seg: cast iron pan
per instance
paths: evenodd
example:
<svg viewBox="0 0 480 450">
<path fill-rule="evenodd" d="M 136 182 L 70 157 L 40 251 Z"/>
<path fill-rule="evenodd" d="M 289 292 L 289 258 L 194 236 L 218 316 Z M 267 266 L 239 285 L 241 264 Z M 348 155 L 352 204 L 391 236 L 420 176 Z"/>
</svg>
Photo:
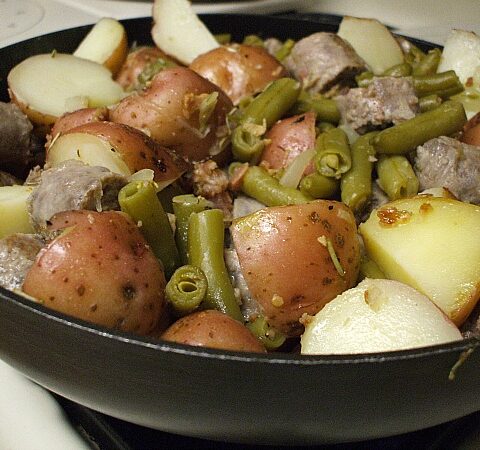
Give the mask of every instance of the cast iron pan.
<svg viewBox="0 0 480 450">
<path fill-rule="evenodd" d="M 233 442 L 276 444 L 318 444 L 370 439 L 408 432 L 436 425 L 480 410 L 480 351 L 473 351 L 479 343 L 473 340 L 408 351 L 368 355 L 317 357 L 296 356 L 285 354 L 258 355 L 222 352 L 164 343 L 108 330 L 58 314 L 7 291 L 0 289 L 0 357 L 39 384 L 69 399 L 101 412 L 138 424 L 174 433 Z M 202 17 L 212 32 L 232 32 L 234 40 L 252 32 L 280 38 L 298 38 L 320 30 L 335 31 L 335 25 L 259 16 L 213 15 Z M 90 27 L 83 27 L 42 36 L 0 50 L 0 95 L 6 100 L 6 76 L 10 68 L 30 54 L 53 51 L 73 51 Z M 150 43 L 150 18 L 124 21 L 131 42 Z M 451 369 L 466 352 L 468 357 L 455 371 Z"/>
</svg>

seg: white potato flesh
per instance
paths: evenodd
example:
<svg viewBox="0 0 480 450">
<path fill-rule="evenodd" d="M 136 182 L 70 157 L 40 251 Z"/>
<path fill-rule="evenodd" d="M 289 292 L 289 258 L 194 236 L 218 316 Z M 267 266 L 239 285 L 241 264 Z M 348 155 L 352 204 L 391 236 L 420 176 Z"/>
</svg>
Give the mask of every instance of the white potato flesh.
<svg viewBox="0 0 480 450">
<path fill-rule="evenodd" d="M 27 200 L 33 190 L 33 186 L 26 186 L 17 185 L 13 186 L 4 186 L 0 187 L 0 239 L 14 233 L 33 233 L 34 231 L 32 226 L 30 223 L 27 207 Z"/>
<path fill-rule="evenodd" d="M 401 350 L 445 343 L 462 339 L 461 334 L 456 326 L 428 298 L 409 286 L 393 280 L 365 279 L 356 287 L 348 290 L 338 296 L 324 307 L 307 325 L 301 340 L 301 354 L 343 354 L 366 353 Z"/>
<path fill-rule="evenodd" d="M 438 307 L 442 309 L 457 326 L 461 325 L 474 307 L 480 296 L 480 207 L 448 198 L 420 196 L 409 199 L 404 199 L 389 203 L 372 212 L 368 220 L 359 226 L 359 230 L 364 242 L 368 257 L 375 262 L 387 278 L 397 280 L 408 284 L 429 297 Z"/>
<path fill-rule="evenodd" d="M 72 98 L 77 97 L 88 97 L 88 106 L 93 107 L 107 106 L 118 102 L 124 95 L 122 87 L 112 80 L 110 71 L 100 64 L 67 54 L 53 53 L 33 56 L 26 59 L 12 69 L 8 76 L 8 85 L 18 103 L 25 105 L 29 108 L 42 114 L 58 117 L 67 112 Z"/>
<path fill-rule="evenodd" d="M 74 52 L 73 55 L 82 58 L 99 63 L 106 67 L 113 73 L 117 72 L 127 55 L 128 51 L 128 44 L 126 32 L 122 24 L 113 18 L 101 18 L 93 27 L 85 37 Z"/>
<path fill-rule="evenodd" d="M 465 84 L 469 77 L 473 77 L 475 72 L 480 66 L 480 38 L 475 32 L 454 29 L 450 33 L 446 40 L 439 65 L 437 71 L 442 72 L 449 70 L 454 70 L 459 78 L 461 82 Z"/>
<path fill-rule="evenodd" d="M 188 0 L 155 0 L 153 7 L 153 15 L 154 25 L 152 29 L 152 36 L 154 43 L 162 50 L 188 66 L 196 57 L 220 46 L 212 34 L 200 20 L 196 14 Z"/>
<path fill-rule="evenodd" d="M 374 19 L 345 16 L 339 26 L 338 35 L 345 40 L 350 43 L 357 53 L 368 65 L 375 75 L 380 75 L 386 70 L 395 65 L 400 64 L 404 61 L 403 53 L 397 41 L 385 25 Z"/>
<path fill-rule="evenodd" d="M 86 164 L 93 166 L 100 166 L 108 168 L 111 171 L 126 176 L 132 175 L 132 173 L 124 161 L 122 157 L 112 146 L 108 141 L 87 133 L 70 133 L 62 135 L 55 139 L 48 149 L 47 158 L 48 165 L 54 167 L 67 160 L 79 160 Z"/>
</svg>

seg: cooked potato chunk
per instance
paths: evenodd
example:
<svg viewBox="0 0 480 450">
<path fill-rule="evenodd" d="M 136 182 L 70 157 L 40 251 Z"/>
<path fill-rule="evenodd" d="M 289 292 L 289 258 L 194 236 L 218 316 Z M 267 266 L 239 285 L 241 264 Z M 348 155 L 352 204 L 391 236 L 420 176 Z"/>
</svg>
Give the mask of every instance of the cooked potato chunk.
<svg viewBox="0 0 480 450">
<path fill-rule="evenodd" d="M 363 238 L 368 255 L 379 267 L 386 277 L 406 283 L 429 297 L 436 305 L 442 309 L 457 326 L 461 325 L 472 310 L 480 296 L 480 240 L 478 236 L 480 228 L 480 207 L 447 198 L 419 196 L 413 198 L 394 201 L 374 210 L 367 221 L 359 226 L 359 231 Z"/>
<path fill-rule="evenodd" d="M 329 303 L 312 319 L 308 321 L 301 342 L 301 353 L 306 354 L 345 354 L 390 351 L 406 349 L 444 343 L 462 339 L 461 332 L 428 298 L 409 286 L 392 280 L 366 279 L 356 287 L 344 292 Z"/>
<path fill-rule="evenodd" d="M 34 188 L 30 186 L 13 185 L 15 186 L 4 186 L 0 187 L 0 214 L 1 218 L 0 223 L 0 239 L 14 233 L 33 233 L 33 228 L 29 220 L 27 204 L 27 200 Z"/>
</svg>

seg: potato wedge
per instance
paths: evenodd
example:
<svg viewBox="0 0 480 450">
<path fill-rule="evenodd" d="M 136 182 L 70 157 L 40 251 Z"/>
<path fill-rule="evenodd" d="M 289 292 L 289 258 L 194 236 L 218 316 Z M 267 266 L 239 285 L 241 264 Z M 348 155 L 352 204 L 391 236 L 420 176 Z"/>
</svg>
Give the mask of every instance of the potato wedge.
<svg viewBox="0 0 480 450">
<path fill-rule="evenodd" d="M 81 42 L 72 55 L 99 63 L 106 67 L 114 75 L 118 72 L 126 58 L 128 53 L 128 43 L 126 31 L 122 24 L 113 18 L 101 18 L 93 27 Z"/>
<path fill-rule="evenodd" d="M 4 186 L 0 187 L 0 239 L 14 233 L 33 233 L 34 231 L 29 219 L 29 216 L 27 206 L 27 200 L 33 190 L 32 186 L 13 185 L 15 186 Z"/>
<path fill-rule="evenodd" d="M 10 71 L 7 79 L 11 98 L 34 123 L 42 125 L 54 124 L 55 120 L 70 109 L 71 99 L 78 97 L 87 97 L 89 107 L 97 107 L 106 106 L 116 103 L 125 95 L 120 85 L 113 81 L 111 72 L 100 64 L 70 55 L 52 52 L 52 54 L 40 54 L 26 59 L 16 66 Z"/>
<path fill-rule="evenodd" d="M 453 199 L 429 196 L 418 196 L 413 198 L 394 201 L 374 210 L 367 221 L 360 225 L 359 230 L 363 238 L 368 256 L 376 263 L 387 278 L 400 281 L 413 287 L 430 298 L 436 305 L 442 309 L 457 326 L 461 325 L 472 310 L 480 297 L 480 240 L 478 236 L 480 228 L 480 207 Z"/>
<path fill-rule="evenodd" d="M 307 322 L 306 329 L 301 340 L 301 354 L 345 354 L 379 352 L 401 350 L 444 343 L 463 339 L 460 331 L 445 315 L 441 310 L 424 295 L 407 285 L 393 280 L 366 279 L 357 286 L 342 293 L 328 304 L 312 319 Z"/>
<path fill-rule="evenodd" d="M 46 161 L 48 165 L 55 166 L 66 160 L 72 159 L 79 160 L 87 164 L 105 167 L 114 172 L 125 176 L 129 176 L 142 169 L 151 169 L 154 173 L 154 180 L 163 187 L 171 183 L 181 176 L 188 167 L 185 162 L 138 130 L 122 124 L 107 122 L 90 122 L 71 129 L 54 139 L 47 152 Z"/>
<path fill-rule="evenodd" d="M 231 227 L 232 240 L 238 255 L 241 271 L 253 299 L 258 302 L 263 313 L 268 322 L 287 336 L 298 336 L 304 330 L 299 320 L 304 313 L 313 315 L 337 295 L 355 284 L 358 275 L 360 255 L 359 244 L 357 237 L 355 220 L 350 210 L 340 202 L 317 200 L 307 204 L 266 208 L 250 215 L 235 220 Z M 339 265 L 335 265 L 335 258 L 339 260 Z"/>
<path fill-rule="evenodd" d="M 339 26 L 338 35 L 351 44 L 360 57 L 363 58 L 375 75 L 380 75 L 387 69 L 404 61 L 403 53 L 399 44 L 387 27 L 375 19 L 363 18 L 358 18 L 349 16 L 345 16 Z"/>
<path fill-rule="evenodd" d="M 210 32 L 197 16 L 188 0 L 155 0 L 152 9 L 154 23 L 152 30 L 152 39 L 159 48 L 179 61 L 187 65 L 191 63 L 198 55 L 205 53 L 220 46 Z"/>
</svg>

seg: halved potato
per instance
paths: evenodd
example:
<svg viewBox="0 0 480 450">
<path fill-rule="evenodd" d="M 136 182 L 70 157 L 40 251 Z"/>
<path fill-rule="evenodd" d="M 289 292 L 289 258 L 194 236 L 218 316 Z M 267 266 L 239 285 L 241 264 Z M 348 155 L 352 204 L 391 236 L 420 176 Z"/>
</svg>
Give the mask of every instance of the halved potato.
<svg viewBox="0 0 480 450">
<path fill-rule="evenodd" d="M 344 292 L 329 303 L 313 318 L 307 321 L 306 328 L 301 340 L 301 354 L 350 354 L 401 350 L 444 343 L 463 339 L 460 331 L 445 315 L 442 311 L 425 296 L 409 286 L 396 281 L 375 279 L 366 279 L 357 286 Z"/>
<path fill-rule="evenodd" d="M 122 124 L 107 122 L 90 122 L 71 129 L 55 139 L 47 150 L 46 161 L 49 166 L 55 166 L 69 159 L 79 160 L 87 164 L 105 167 L 113 172 L 128 176 L 142 169 L 152 169 L 154 173 L 154 180 L 165 186 L 179 178 L 188 167 L 185 162 L 138 130 Z"/>
<path fill-rule="evenodd" d="M 307 204 L 265 208 L 255 213 L 235 220 L 231 227 L 232 240 L 238 255 L 241 271 L 253 299 L 257 301 L 263 314 L 269 323 L 287 336 L 298 336 L 304 328 L 299 320 L 304 313 L 313 315 L 340 293 L 354 285 L 358 277 L 360 255 L 355 220 L 350 210 L 343 203 L 318 199 Z"/>
<path fill-rule="evenodd" d="M 404 61 L 403 53 L 399 44 L 387 27 L 375 19 L 363 18 L 358 18 L 349 16 L 345 16 L 339 26 L 338 35 L 345 40 L 350 43 L 360 57 L 363 58 L 375 75 L 380 75 L 387 69 Z"/>
<path fill-rule="evenodd" d="M 4 186 L 0 187 L 0 239 L 14 233 L 33 233 L 34 231 L 29 219 L 27 204 L 27 201 L 34 188 L 31 186 L 13 185 L 15 186 Z"/>
<path fill-rule="evenodd" d="M 199 55 L 220 46 L 215 38 L 200 20 L 192 8 L 189 0 L 155 0 L 152 9 L 154 24 L 152 31 L 152 36 L 153 40 L 158 47 L 181 62 L 188 65 Z"/>
<path fill-rule="evenodd" d="M 122 65 L 128 53 L 128 43 L 126 31 L 122 24 L 113 18 L 101 18 L 93 27 L 81 42 L 72 55 L 99 63 L 103 65 L 111 71 L 115 75 Z"/>
<path fill-rule="evenodd" d="M 374 210 L 367 221 L 360 225 L 359 230 L 363 238 L 368 256 L 376 263 L 387 278 L 400 281 L 413 287 L 430 298 L 436 305 L 442 309 L 457 326 L 461 325 L 472 310 L 480 297 L 480 207 L 453 199 L 429 196 L 420 196 L 412 198 L 394 201 Z"/>
<path fill-rule="evenodd" d="M 71 109 L 72 99 L 79 97 L 88 99 L 88 106 L 93 107 L 107 106 L 118 102 L 124 95 L 122 87 L 111 79 L 112 75 L 110 71 L 100 64 L 71 55 L 52 52 L 51 54 L 40 54 L 26 59 L 12 69 L 7 78 L 10 97 L 35 124 L 46 125 L 53 124 L 57 118 Z M 82 100 L 82 105 L 86 104 Z"/>
</svg>

